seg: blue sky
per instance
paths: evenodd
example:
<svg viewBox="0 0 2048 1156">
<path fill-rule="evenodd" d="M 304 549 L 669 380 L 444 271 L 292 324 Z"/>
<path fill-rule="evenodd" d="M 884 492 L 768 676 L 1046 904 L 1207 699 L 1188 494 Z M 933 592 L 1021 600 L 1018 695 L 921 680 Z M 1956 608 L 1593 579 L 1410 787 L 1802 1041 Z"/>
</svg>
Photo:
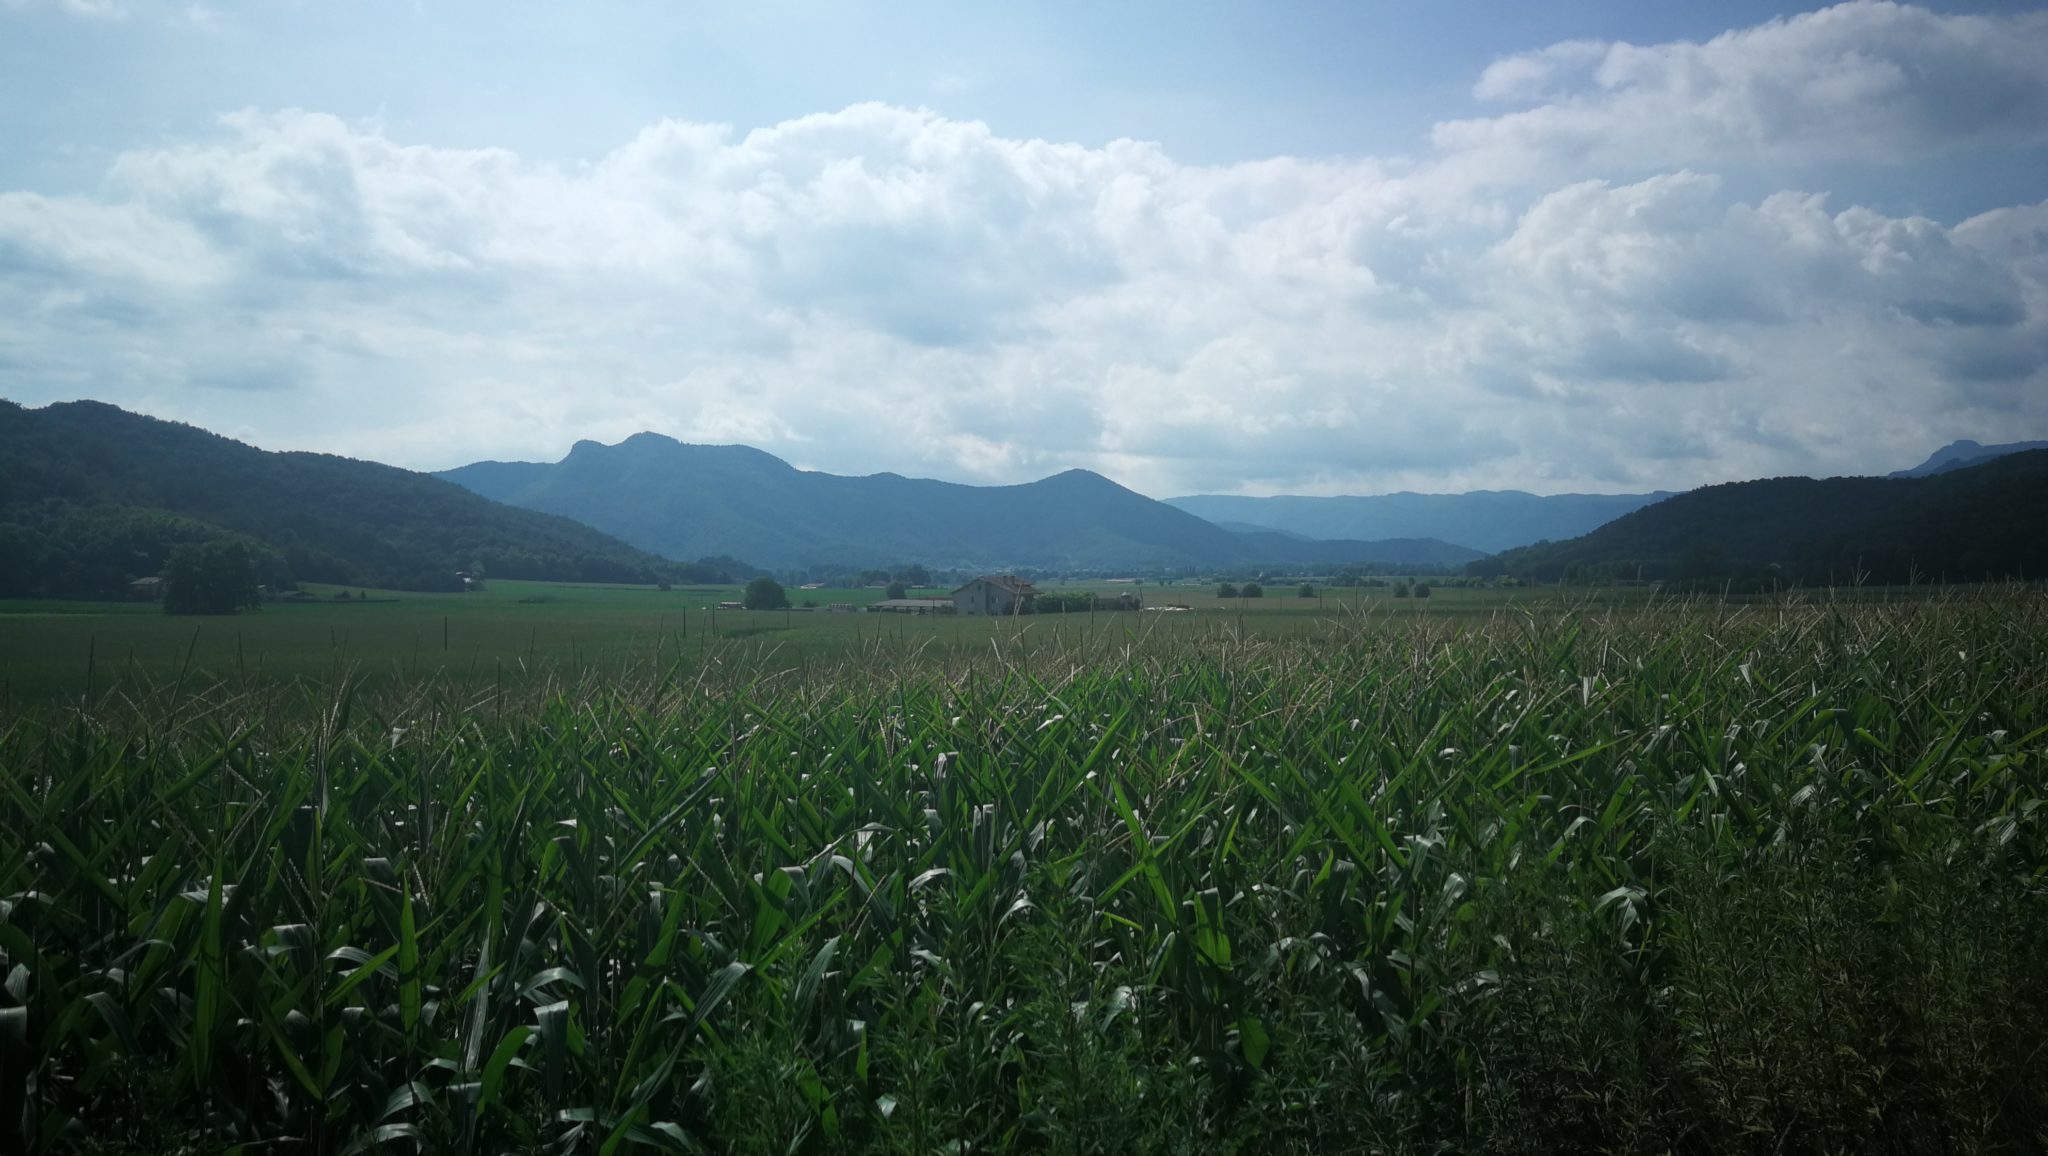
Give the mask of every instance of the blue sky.
<svg viewBox="0 0 2048 1156">
<path fill-rule="evenodd" d="M 175 4 L 144 0 L 0 0 L 0 395 L 27 403 L 91 396 L 282 448 L 322 449 L 431 469 L 485 457 L 554 459 L 579 437 L 613 440 L 645 428 L 703 441 L 747 441 L 814 468 L 1009 482 L 1083 465 L 1150 493 L 1664 489 L 1761 474 L 1881 471 L 1913 463 L 1942 441 L 2048 436 L 2048 22 L 2033 6 L 1853 3 L 1813 12 L 1753 3 L 1665 4 Z"/>
</svg>

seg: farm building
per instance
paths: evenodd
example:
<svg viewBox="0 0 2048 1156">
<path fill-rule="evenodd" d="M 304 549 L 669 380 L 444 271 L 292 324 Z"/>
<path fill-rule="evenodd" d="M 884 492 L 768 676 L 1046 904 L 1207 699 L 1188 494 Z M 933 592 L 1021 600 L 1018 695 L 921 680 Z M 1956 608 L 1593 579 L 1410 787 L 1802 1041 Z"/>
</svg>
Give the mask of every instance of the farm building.
<svg viewBox="0 0 2048 1156">
<path fill-rule="evenodd" d="M 951 601 L 960 615 L 1009 615 L 1030 613 L 1039 591 L 1029 582 L 1011 575 L 981 576 L 953 591 Z"/>
</svg>

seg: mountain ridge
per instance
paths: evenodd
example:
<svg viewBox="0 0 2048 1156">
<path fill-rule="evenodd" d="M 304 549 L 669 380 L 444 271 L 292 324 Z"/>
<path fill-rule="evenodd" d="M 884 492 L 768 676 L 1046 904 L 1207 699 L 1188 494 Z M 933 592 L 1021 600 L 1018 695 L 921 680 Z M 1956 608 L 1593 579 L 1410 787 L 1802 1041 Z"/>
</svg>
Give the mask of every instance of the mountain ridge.
<svg viewBox="0 0 2048 1156">
<path fill-rule="evenodd" d="M 1131 490 L 1095 472 L 1076 468 L 1023 484 L 980 486 L 884 473 L 855 476 L 804 470 L 753 446 L 697 446 L 658 434 L 641 433 L 610 446 L 583 440 L 557 463 L 480 462 L 438 473 L 495 500 L 578 519 L 643 548 L 669 557 L 732 554 L 769 566 L 874 565 L 914 559 L 930 565 L 966 569 L 1254 566 L 1262 563 L 1462 565 L 1482 552 L 1425 540 L 1288 542 L 1284 548 L 1262 534 L 1238 534 Z"/>
<path fill-rule="evenodd" d="M 1631 513 L 1576 539 L 1521 547 L 1474 565 L 1473 570 L 1547 582 L 1581 575 L 1589 579 L 1738 580 L 1800 584 L 1900 583 L 2037 577 L 2048 571 L 2048 448 L 1998 456 L 1972 466 L 1915 477 L 1779 477 L 1703 487 Z"/>
<path fill-rule="evenodd" d="M 0 590 L 18 594 L 125 595 L 127 580 L 156 573 L 175 544 L 232 535 L 262 546 L 273 555 L 265 581 L 309 580 L 391 588 L 436 589 L 458 584 L 455 572 L 481 566 L 489 576 L 644 582 L 680 575 L 684 568 L 569 520 L 502 505 L 429 475 L 335 455 L 265 450 L 189 424 L 157 419 L 94 401 L 61 402 L 33 409 L 0 398 L 0 583 Z"/>
<path fill-rule="evenodd" d="M 2000 457 L 2017 453 L 2048 448 L 2048 441 L 2026 441 L 1987 446 L 1970 439 L 1958 439 L 1935 451 L 1918 466 L 1892 472 L 1885 476 L 1892 479 L 1923 477 L 1970 467 Z"/>
<path fill-rule="evenodd" d="M 1315 538 L 1344 537 L 1370 539 L 1428 537 L 1450 542 L 1484 553 L 1493 553 L 1542 540 L 1576 537 L 1625 514 L 1673 495 L 1672 491 L 1614 495 L 1582 494 L 1539 495 L 1517 490 L 1482 490 L 1451 494 L 1432 494 L 1403 491 L 1380 495 L 1246 497 L 1231 495 L 1190 495 L 1163 499 L 1166 503 L 1213 521 L 1244 523 Z"/>
</svg>

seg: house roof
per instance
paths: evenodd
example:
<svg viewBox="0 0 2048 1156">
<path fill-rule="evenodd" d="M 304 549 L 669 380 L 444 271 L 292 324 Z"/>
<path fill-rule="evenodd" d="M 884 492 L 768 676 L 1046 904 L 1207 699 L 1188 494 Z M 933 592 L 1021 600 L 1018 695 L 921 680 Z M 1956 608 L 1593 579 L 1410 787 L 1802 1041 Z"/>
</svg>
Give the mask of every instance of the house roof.
<svg viewBox="0 0 2048 1156">
<path fill-rule="evenodd" d="M 956 594 L 969 588 L 978 583 L 987 583 L 1017 595 L 1035 595 L 1040 592 L 1029 582 L 1013 575 L 983 575 L 952 591 Z"/>
</svg>

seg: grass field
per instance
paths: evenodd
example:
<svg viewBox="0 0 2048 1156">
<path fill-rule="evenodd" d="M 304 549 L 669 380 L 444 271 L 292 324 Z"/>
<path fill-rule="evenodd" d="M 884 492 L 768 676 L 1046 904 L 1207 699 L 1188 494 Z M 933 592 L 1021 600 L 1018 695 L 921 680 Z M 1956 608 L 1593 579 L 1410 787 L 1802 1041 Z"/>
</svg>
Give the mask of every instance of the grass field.
<svg viewBox="0 0 2048 1156">
<path fill-rule="evenodd" d="M 259 612 L 207 617 L 166 616 L 154 604 L 0 602 L 0 704 L 187 678 L 203 682 L 298 677 L 334 680 L 343 670 L 374 678 L 418 679 L 437 674 L 462 681 L 498 681 L 538 670 L 554 675 L 712 651 L 774 653 L 793 663 L 831 660 L 883 640 L 937 654 L 982 652 L 993 639 L 1047 639 L 1096 632 L 1119 642 L 1132 634 L 1179 637 L 1230 621 L 1262 633 L 1314 632 L 1352 615 L 1472 615 L 1554 597 L 1541 592 L 1444 590 L 1427 600 L 1396 600 L 1384 589 L 1360 589 L 1303 600 L 1290 588 L 1259 599 L 1220 601 L 1212 585 L 1143 588 L 1148 603 L 1182 603 L 1197 608 L 1197 614 L 1079 614 L 994 622 L 984 618 L 831 613 L 831 603 L 865 606 L 883 597 L 882 590 L 790 590 L 792 600 L 815 600 L 818 608 L 771 612 L 716 611 L 719 601 L 739 601 L 741 588 L 704 587 L 659 591 L 652 588 L 497 581 L 478 594 L 427 594 L 367 590 L 368 600 L 334 601 L 335 587 L 309 586 L 314 603 L 267 603 Z M 1131 591 L 1131 586 L 1095 585 L 1051 588 Z M 945 591 L 914 591 L 912 596 L 942 596 Z"/>
<path fill-rule="evenodd" d="M 1399 614 L 1268 608 L 1145 616 L 1145 626 L 791 615 L 787 633 L 654 643 L 683 612 L 650 591 L 525 591 L 505 583 L 488 597 L 275 609 L 200 626 L 214 678 L 136 680 L 19 702 L 0 726 L 0 1148 L 35 1151 L 346 1152 L 2034 1152 L 2048 1142 L 2048 601 L 2032 589 L 1897 602 L 1611 607 L 1449 600 Z M 449 654 L 553 654 L 549 673 L 488 681 L 404 666 L 445 620 Z M 94 635 L 189 647 L 191 620 L 107 614 Z M 268 640 L 262 674 L 224 675 L 215 626 Z M 78 616 L 10 617 L 8 639 L 76 647 Z M 353 632 L 357 676 L 304 636 Z M 604 662 L 540 641 L 570 621 Z M 806 662 L 771 648 L 844 628 Z"/>
</svg>

